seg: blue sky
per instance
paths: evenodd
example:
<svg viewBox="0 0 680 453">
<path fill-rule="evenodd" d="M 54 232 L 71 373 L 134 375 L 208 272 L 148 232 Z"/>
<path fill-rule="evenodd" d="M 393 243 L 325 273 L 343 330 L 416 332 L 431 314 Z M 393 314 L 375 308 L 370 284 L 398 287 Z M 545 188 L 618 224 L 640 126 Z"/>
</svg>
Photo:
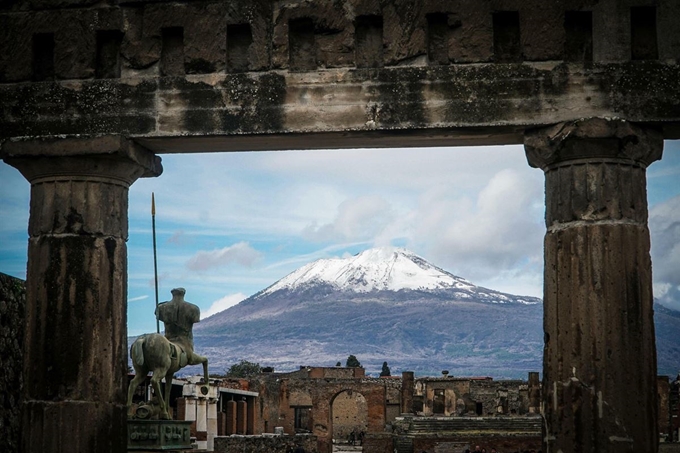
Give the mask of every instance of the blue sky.
<svg viewBox="0 0 680 453">
<path fill-rule="evenodd" d="M 164 172 L 162 177 L 138 180 L 130 189 L 128 328 L 130 336 L 155 330 L 152 244 L 150 206 L 151 192 L 155 192 L 160 301 L 169 300 L 172 287 L 186 287 L 186 299 L 200 306 L 204 316 L 223 309 L 266 287 L 302 265 L 319 258 L 352 254 L 374 246 L 393 245 L 406 247 L 435 264 L 478 285 L 522 295 L 542 296 L 542 245 L 544 230 L 543 172 L 527 165 L 522 146 L 463 148 L 293 151 L 176 155 L 163 155 Z M 655 296 L 672 308 L 680 309 L 680 142 L 667 141 L 663 159 L 648 168 L 648 190 Z M 0 168 L 0 271 L 25 279 L 29 185 L 17 171 L 3 163 Z"/>
</svg>

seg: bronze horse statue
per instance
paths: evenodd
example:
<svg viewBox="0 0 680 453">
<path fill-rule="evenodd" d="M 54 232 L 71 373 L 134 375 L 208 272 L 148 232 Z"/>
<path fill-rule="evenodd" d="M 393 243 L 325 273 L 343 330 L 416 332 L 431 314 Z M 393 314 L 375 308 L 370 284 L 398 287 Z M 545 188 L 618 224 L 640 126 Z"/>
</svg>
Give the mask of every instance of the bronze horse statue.
<svg viewBox="0 0 680 453">
<path fill-rule="evenodd" d="M 157 312 L 158 318 L 165 323 L 165 336 L 158 333 L 146 334 L 137 338 L 131 347 L 130 352 L 135 375 L 128 388 L 128 417 L 134 417 L 134 410 L 132 406 L 132 400 L 135 389 L 144 381 L 149 372 L 152 372 L 151 384 L 160 405 L 159 419 L 170 419 L 169 410 L 169 397 L 172 384 L 172 378 L 177 371 L 187 365 L 203 364 L 204 382 L 209 386 L 208 363 L 207 358 L 194 353 L 192 329 L 193 323 L 200 321 L 200 309 L 195 305 L 184 301 L 183 297 L 186 291 L 182 288 L 172 289 L 173 300 L 159 304 Z M 161 391 L 160 380 L 165 378 L 165 395 Z"/>
</svg>

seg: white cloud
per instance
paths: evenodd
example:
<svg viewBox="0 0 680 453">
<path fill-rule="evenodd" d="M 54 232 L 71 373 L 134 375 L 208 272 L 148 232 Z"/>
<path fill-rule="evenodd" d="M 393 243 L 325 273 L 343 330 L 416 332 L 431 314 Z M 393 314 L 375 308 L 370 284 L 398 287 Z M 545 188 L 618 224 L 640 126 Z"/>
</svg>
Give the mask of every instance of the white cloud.
<svg viewBox="0 0 680 453">
<path fill-rule="evenodd" d="M 262 258 L 262 254 L 253 248 L 246 242 L 240 242 L 231 246 L 209 251 L 199 251 L 187 261 L 186 266 L 191 270 L 195 270 L 202 271 L 231 264 L 238 264 L 243 266 L 250 267 L 256 262 Z"/>
<path fill-rule="evenodd" d="M 324 181 L 359 187 L 367 185 L 415 190 L 421 190 L 438 183 L 454 183 L 459 187 L 464 188 L 477 187 L 492 176 L 500 168 L 523 168 L 540 173 L 540 170 L 529 169 L 521 144 L 512 146 L 476 147 L 370 149 L 358 149 L 294 152 L 277 152 L 260 162 L 261 168 L 279 173 L 301 176 L 307 180 Z"/>
<path fill-rule="evenodd" d="M 656 281 L 653 285 L 653 289 L 654 297 L 659 298 L 664 298 L 672 289 L 672 285 L 669 283 L 656 283 Z"/>
<path fill-rule="evenodd" d="M 317 227 L 333 223 L 339 205 L 344 200 L 357 199 L 371 194 L 382 197 L 399 211 L 406 197 L 411 205 L 420 193 L 439 184 L 466 191 L 478 191 L 501 168 L 523 169 L 540 175 L 541 171 L 528 168 L 521 145 L 507 147 L 408 149 L 360 149 L 323 151 L 240 153 L 164 156 L 164 174 L 157 178 L 142 178 L 132 186 L 130 194 L 130 225 L 148 222 L 151 191 L 156 193 L 156 227 L 184 231 L 193 237 L 206 230 L 220 231 L 222 235 L 254 234 L 280 238 L 297 234 L 316 220 Z"/>
<path fill-rule="evenodd" d="M 201 319 L 204 319 L 237 304 L 248 297 L 240 292 L 235 294 L 227 295 L 213 302 L 209 308 L 205 312 L 201 313 Z"/>
<path fill-rule="evenodd" d="M 424 195 L 418 212 L 414 217 L 421 220 L 416 229 L 415 238 L 433 261 L 445 266 L 449 266 L 464 277 L 472 279 L 490 279 L 502 272 L 528 265 L 531 269 L 541 262 L 544 227 L 542 223 L 543 203 L 541 178 L 529 178 L 513 169 L 505 169 L 496 173 L 477 196 L 464 196 L 458 197 L 441 187 Z"/>
<path fill-rule="evenodd" d="M 146 299 L 150 296 L 146 295 L 141 296 L 128 299 L 128 303 L 142 300 Z"/>
<path fill-rule="evenodd" d="M 652 255 L 654 262 L 654 274 L 655 280 L 672 283 L 676 285 L 680 285 L 680 196 L 676 196 L 651 208 L 649 215 L 649 225 L 652 238 Z"/>
<path fill-rule="evenodd" d="M 649 224 L 651 239 L 651 252 L 653 264 L 654 294 L 661 302 L 676 309 L 680 309 L 680 196 L 676 196 L 651 208 L 649 215 Z"/>
<path fill-rule="evenodd" d="M 349 241 L 375 237 L 381 233 L 390 223 L 394 218 L 395 214 L 389 202 L 380 196 L 374 195 L 368 195 L 343 201 L 338 207 L 337 215 L 332 222 L 319 226 L 315 224 L 310 225 L 303 230 L 303 237 L 312 241 Z"/>
</svg>

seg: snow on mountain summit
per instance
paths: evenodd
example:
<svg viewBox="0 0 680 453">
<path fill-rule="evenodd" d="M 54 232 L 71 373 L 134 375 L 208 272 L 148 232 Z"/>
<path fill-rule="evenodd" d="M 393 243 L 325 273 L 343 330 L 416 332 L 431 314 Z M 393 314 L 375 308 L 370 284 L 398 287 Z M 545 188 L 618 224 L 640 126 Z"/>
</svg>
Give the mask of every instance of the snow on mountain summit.
<svg viewBox="0 0 680 453">
<path fill-rule="evenodd" d="M 383 247 L 370 249 L 348 258 L 334 258 L 317 260 L 298 269 L 266 289 L 262 294 L 269 294 L 282 289 L 294 290 L 313 284 L 329 284 L 340 290 L 352 291 L 360 293 L 381 290 L 397 291 L 402 289 L 417 290 L 426 290 L 455 288 L 468 290 L 474 287 L 471 283 L 429 263 L 422 258 L 403 248 Z"/>
</svg>

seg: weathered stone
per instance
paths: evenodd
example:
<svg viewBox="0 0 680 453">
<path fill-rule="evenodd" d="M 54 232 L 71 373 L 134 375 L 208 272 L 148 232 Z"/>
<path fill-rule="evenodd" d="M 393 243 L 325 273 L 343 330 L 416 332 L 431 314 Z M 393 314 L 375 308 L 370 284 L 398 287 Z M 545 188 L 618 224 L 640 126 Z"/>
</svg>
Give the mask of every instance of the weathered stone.
<svg viewBox="0 0 680 453">
<path fill-rule="evenodd" d="M 146 151 L 116 137 L 103 137 L 95 140 L 31 141 L 13 142 L 2 148 L 2 159 L 20 170 L 31 184 L 31 209 L 29 225 L 26 319 L 24 351 L 24 382 L 22 410 L 22 452 L 58 451 L 67 444 L 70 452 L 125 451 L 126 415 L 124 388 L 127 367 L 126 302 L 126 286 L 127 192 L 130 184 L 140 176 L 160 173 L 160 161 Z"/>
<path fill-rule="evenodd" d="M 128 451 L 183 450 L 191 449 L 191 442 L 190 429 L 191 421 L 150 420 L 128 420 L 127 439 L 127 447 Z"/>
<path fill-rule="evenodd" d="M 72 81 L 68 82 L 0 85 L 0 137 L 9 137 L 121 133 L 161 141 L 168 137 L 196 136 L 213 137 L 228 149 L 243 149 L 242 144 L 231 148 L 233 141 L 218 138 L 227 135 L 283 134 L 284 141 L 296 138 L 291 132 L 341 133 L 348 141 L 373 136 L 374 140 L 364 140 L 364 146 L 374 146 L 398 129 L 416 135 L 421 127 L 430 138 L 466 138 L 480 144 L 493 143 L 492 139 L 512 131 L 512 136 L 500 141 L 517 142 L 526 124 L 544 125 L 573 119 L 574 109 L 587 116 L 609 117 L 613 109 L 636 121 L 654 121 L 664 125 L 665 138 L 674 137 L 673 118 L 680 117 L 680 74 L 669 66 L 642 62 L 638 65 L 612 65 L 575 71 L 566 65 L 543 68 L 526 65 L 481 65 L 364 69 L 358 70 L 336 69 L 313 74 L 279 73 L 275 72 L 132 79 L 128 78 Z M 302 140 L 291 147 L 312 148 L 314 141 Z M 435 128 L 453 128 L 439 133 Z"/>
<path fill-rule="evenodd" d="M 0 369 L 0 431 L 3 435 L 0 439 L 0 451 L 11 453 L 20 453 L 20 395 L 23 383 L 21 365 L 23 361 L 22 345 L 24 336 L 25 308 L 26 299 L 25 292 L 25 283 L 18 279 L 0 273 L 0 351 L 2 351 L 2 361 L 3 365 Z"/>
<path fill-rule="evenodd" d="M 401 402 L 401 412 L 405 414 L 410 414 L 414 413 L 413 403 L 414 397 L 414 373 L 410 371 L 402 372 Z"/>
<path fill-rule="evenodd" d="M 566 279 L 578 296 L 577 280 L 596 294 L 602 282 L 626 289 L 621 301 L 603 297 L 606 306 L 640 307 L 645 317 L 650 283 L 645 248 L 644 166 L 656 158 L 643 144 L 680 137 L 680 35 L 678 2 L 671 0 L 568 0 L 560 2 L 501 0 L 489 1 L 394 0 L 290 1 L 248 0 L 216 1 L 120 0 L 99 3 L 91 0 L 17 0 L 0 4 L 0 136 L 3 156 L 28 172 L 53 165 L 66 175 L 60 179 L 48 172 L 30 173 L 34 179 L 29 260 L 29 280 L 51 269 L 51 280 L 29 284 L 29 307 L 52 296 L 68 303 L 51 308 L 62 324 L 100 306 L 110 308 L 113 295 L 99 296 L 113 287 L 122 295 L 124 284 L 125 187 L 144 172 L 155 173 L 155 165 L 135 160 L 130 153 L 105 152 L 93 158 L 109 171 L 125 173 L 122 183 L 89 167 L 91 153 L 64 156 L 58 142 L 77 147 L 72 137 L 95 139 L 102 136 L 130 137 L 150 150 L 173 152 L 407 146 L 438 146 L 521 143 L 526 129 L 587 118 L 622 118 L 659 128 L 659 133 L 613 131 L 593 140 L 592 123 L 580 123 L 572 137 L 561 137 L 558 156 L 546 155 L 549 229 L 547 257 L 565 265 L 546 268 L 556 280 Z M 65 382 L 61 388 L 40 381 L 28 387 L 47 394 L 87 394 L 97 390 L 63 370 L 54 374 Z M 97 36 L 102 31 L 116 37 L 103 71 Z M 29 312 L 31 352 L 45 340 L 43 326 Z M 44 407 L 47 415 L 71 410 L 42 400 L 26 404 Z M 642 366 L 628 374 L 638 378 L 636 390 L 652 384 Z M 72 297 L 57 286 L 65 283 L 88 302 L 71 308 Z M 633 240 L 630 255 L 609 257 L 630 236 Z M 608 259 L 614 270 L 602 281 L 594 270 Z M 83 369 L 96 365 L 92 352 L 81 348 Z M 117 416 L 115 406 L 105 404 L 96 421 Z M 41 408 L 24 422 L 28 435 L 42 415 Z M 649 349 L 646 330 L 641 334 L 621 329 Z M 546 346 L 552 360 L 565 360 L 567 352 L 551 348 Z M 527 134 L 527 147 L 553 147 L 548 141 L 529 143 L 538 136 Z M 79 340 L 77 329 L 65 331 L 61 340 Z M 68 353 L 45 346 L 60 362 Z M 166 42 L 168 68 L 162 60 L 164 29 Z M 315 429 L 326 437 L 327 424 L 322 420 Z M 567 25 L 568 13 L 586 14 Z M 617 310 L 601 309 L 600 315 L 615 317 Z M 108 312 L 102 319 L 120 317 L 120 312 Z M 367 33 L 361 17 L 371 16 Z M 566 263 L 573 252 L 583 259 Z M 120 60 L 114 58 L 120 37 Z M 80 319 L 75 326 L 91 327 Z M 494 14 L 501 18 L 494 30 Z M 640 327 L 631 319 L 629 329 Z"/>
<path fill-rule="evenodd" d="M 293 451 L 298 446 L 302 446 L 307 453 L 317 453 L 321 451 L 317 449 L 317 441 L 315 436 L 309 435 L 283 436 L 242 436 L 216 437 L 214 447 L 215 453 L 288 453 Z"/>
<path fill-rule="evenodd" d="M 354 60 L 353 17 L 349 16 L 341 3 L 337 2 L 325 2 L 314 4 L 303 2 L 290 2 L 278 11 L 274 18 L 272 57 L 272 67 L 277 68 L 289 68 L 293 70 L 313 70 L 317 68 L 328 68 L 352 66 Z M 308 57 L 301 55 L 301 48 L 308 53 Z M 304 66 L 300 66 L 302 60 L 307 62 Z M 304 38 L 300 27 L 304 27 Z M 304 45 L 302 40 L 307 41 Z M 292 23 L 293 30 L 290 29 Z"/>
<path fill-rule="evenodd" d="M 657 451 L 657 427 L 656 355 L 652 306 L 650 250 L 645 183 L 645 168 L 660 157 L 663 144 L 660 133 L 625 122 L 595 119 L 564 124 L 527 133 L 525 144 L 530 165 L 542 167 L 546 174 L 546 224 L 548 229 L 545 239 L 544 315 L 545 342 L 543 383 L 544 429 L 544 448 L 551 450 L 588 452 Z"/>
<path fill-rule="evenodd" d="M 364 378 L 362 368 L 304 368 L 297 372 L 260 375 L 256 382 L 257 387 L 250 389 L 259 392 L 258 425 L 255 432 L 272 432 L 275 426 L 281 426 L 285 433 L 292 434 L 296 432 L 296 408 L 310 411 L 307 415 L 310 425 L 307 429 L 316 437 L 318 452 L 331 452 L 333 438 L 339 438 L 336 434 L 336 423 L 340 417 L 348 418 L 357 415 L 352 404 L 336 405 L 334 401 L 340 395 L 346 395 L 349 390 L 356 400 L 361 402 L 364 421 L 367 433 L 383 432 L 386 421 L 388 402 L 399 404 L 401 389 L 401 379 L 378 379 Z"/>
</svg>

